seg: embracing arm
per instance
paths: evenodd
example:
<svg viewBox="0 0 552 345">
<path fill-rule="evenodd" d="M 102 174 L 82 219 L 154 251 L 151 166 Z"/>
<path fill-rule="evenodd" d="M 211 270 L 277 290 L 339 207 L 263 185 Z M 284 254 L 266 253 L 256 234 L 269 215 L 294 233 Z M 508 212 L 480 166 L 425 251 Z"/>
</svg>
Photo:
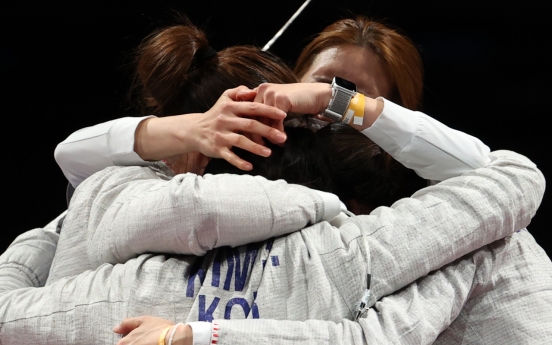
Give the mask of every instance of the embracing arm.
<svg viewBox="0 0 552 345">
<path fill-rule="evenodd" d="M 485 259 L 467 257 L 452 265 L 442 267 L 484 245 L 511 234 L 515 231 L 528 225 L 540 204 L 544 191 L 544 178 L 534 164 L 524 157 L 508 151 L 491 153 L 491 161 L 487 167 L 427 188 L 389 208 L 380 208 L 370 215 L 357 217 L 360 226 L 366 234 L 371 257 L 372 293 L 371 303 L 379 300 L 358 323 L 347 320 L 337 323 L 327 321 L 219 320 L 218 343 L 250 343 L 253 339 L 268 343 L 319 344 L 385 343 L 430 344 L 456 317 L 469 297 L 478 275 L 476 268 L 494 263 L 492 252 L 487 252 Z M 328 275 L 337 274 L 334 283 L 339 282 L 339 269 L 326 267 Z M 480 272 L 489 272 L 494 269 L 487 267 Z"/>
<path fill-rule="evenodd" d="M 544 180 L 542 175 L 532 163 L 523 157 L 509 152 L 498 152 L 491 155 L 492 161 L 488 167 L 426 189 L 403 203 L 400 207 L 394 207 L 404 226 L 398 228 L 408 230 L 414 237 L 407 240 L 393 235 L 392 226 L 402 223 L 394 220 L 390 214 L 379 214 L 366 217 L 363 222 L 369 223 L 368 218 L 377 219 L 376 223 L 366 225 L 373 230 L 372 237 L 382 236 L 381 241 L 400 251 L 408 250 L 407 254 L 399 258 L 389 266 L 375 265 L 372 270 L 374 277 L 385 275 L 387 270 L 394 270 L 410 279 L 427 274 L 441 259 L 425 258 L 439 252 L 451 252 L 452 257 L 462 256 L 475 236 L 483 234 L 484 242 L 502 236 L 495 227 L 505 226 L 507 232 L 526 226 L 537 209 L 544 191 Z M 458 305 L 466 297 L 464 292 L 444 290 L 437 279 L 437 290 L 428 290 L 428 294 L 418 300 L 406 296 L 401 303 L 418 311 L 405 315 L 399 310 L 385 309 L 383 300 L 375 305 L 379 312 L 374 309 L 358 323 L 345 320 L 339 323 L 312 320 L 304 322 L 256 320 L 239 320 L 219 321 L 219 335 L 223 342 L 239 340 L 243 343 L 251 343 L 251 339 L 268 339 L 276 343 L 288 342 L 307 343 L 323 342 L 332 343 L 350 343 L 357 340 L 361 343 L 374 339 L 384 339 L 388 337 L 409 343 L 430 343 L 444 326 L 454 318 Z M 95 315 L 82 306 L 93 306 L 95 302 L 83 301 L 90 298 L 89 291 L 98 291 L 104 304 L 112 306 L 106 309 L 118 314 L 99 319 L 115 323 L 124 318 L 124 313 L 118 306 L 117 288 L 132 285 L 107 271 L 109 265 L 105 265 L 95 273 L 90 271 L 76 278 L 56 283 L 45 288 L 26 290 L 0 295 L 0 339 L 3 344 L 17 344 L 23 339 L 30 343 L 43 344 L 74 343 L 74 337 L 82 336 L 92 339 L 105 329 L 91 329 L 99 324 L 86 321 Z M 438 244 L 425 249 L 423 233 L 429 236 L 438 235 L 440 226 L 450 228 L 448 232 L 458 231 L 446 238 L 438 236 Z M 383 254 L 382 260 L 386 260 L 385 251 L 373 249 L 371 244 L 372 265 L 379 254 Z M 419 213 L 416 207 L 421 203 L 437 212 Z M 379 282 L 381 286 L 374 291 L 379 299 L 386 290 L 384 282 Z M 449 296 L 452 300 L 451 304 L 445 306 L 438 296 Z M 423 260 L 410 262 L 413 253 Z M 412 216 L 417 215 L 421 221 L 413 223 Z M 399 249 L 399 242 L 410 244 Z M 412 203 L 414 208 L 409 209 L 404 203 Z M 436 315 L 440 319 L 432 320 L 430 315 Z M 281 338 L 292 333 L 294 338 Z M 410 291 L 410 287 L 402 291 L 400 295 Z M 100 322 L 101 327 L 108 327 L 105 323 Z M 355 247 L 349 244 L 344 250 Z M 119 272 L 123 265 L 117 265 Z M 459 271 L 470 273 L 469 269 Z M 398 318 L 400 327 L 395 325 Z M 111 295 L 107 301 L 104 296 Z M 49 336 L 43 335 L 51 330 Z M 350 254 L 357 256 L 358 251 Z M 142 266 L 138 261 L 136 267 Z M 422 266 L 416 269 L 411 266 Z"/>
<path fill-rule="evenodd" d="M 318 320 L 296 321 L 274 320 L 215 320 L 218 330 L 218 344 L 248 344 L 252 343 L 275 344 L 326 344 L 330 345 L 363 344 L 432 344 L 441 332 L 447 328 L 457 317 L 470 295 L 475 276 L 477 264 L 473 262 L 471 258 L 467 258 L 453 266 L 438 271 L 409 286 L 397 293 L 384 298 L 368 310 L 367 314 L 356 322 L 347 319 L 337 322 Z M 193 336 L 197 336 L 194 328 Z M 210 344 L 206 341 L 203 345 Z"/>
<path fill-rule="evenodd" d="M 451 177 L 458 176 L 468 171 L 486 166 L 489 162 L 489 148 L 478 139 L 465 133 L 452 129 L 423 113 L 409 110 L 380 97 L 376 99 L 364 96 L 364 111 L 359 122 L 351 120 L 348 124 L 364 134 L 406 167 L 412 169 L 421 177 L 430 180 L 441 181 Z M 309 114 L 320 114 L 326 109 L 331 98 L 332 92 L 329 84 L 321 83 L 273 84 L 266 83 L 259 86 L 255 100 L 266 104 L 275 106 L 285 111 Z"/>
<path fill-rule="evenodd" d="M 151 168 L 129 167 L 110 167 L 90 177 L 76 190 L 63 230 L 51 274 L 51 281 L 73 275 L 88 269 L 93 269 L 104 263 L 122 263 L 142 253 L 166 253 L 203 255 L 213 247 L 234 246 L 263 240 L 302 229 L 308 224 L 312 224 L 335 217 L 340 211 L 340 200 L 333 194 L 318 192 L 302 186 L 289 184 L 282 180 L 270 181 L 258 176 L 224 174 L 200 176 L 193 174 L 178 175 L 169 180 L 160 179 Z"/>
<path fill-rule="evenodd" d="M 497 151 L 490 154 L 491 161 L 488 166 L 466 173 L 459 177 L 449 179 L 433 186 L 422 189 L 409 198 L 399 200 L 389 208 L 383 207 L 378 208 L 369 215 L 356 217 L 359 226 L 365 233 L 370 251 L 372 278 L 373 301 L 400 289 L 419 278 L 485 245 L 510 235 L 528 225 L 541 203 L 545 187 L 544 177 L 535 164 L 525 157 L 510 151 Z"/>
<path fill-rule="evenodd" d="M 43 228 L 39 228 L 28 231 L 18 236 L 0 257 L 0 293 L 25 287 L 39 287 L 44 286 L 48 277 L 51 264 L 56 250 L 57 242 L 59 237 L 58 233 L 65 216 L 65 212 L 59 216 Z"/>
<path fill-rule="evenodd" d="M 402 291 L 379 302 L 358 323 L 347 320 L 336 322 L 318 320 L 300 321 L 253 320 L 217 320 L 219 344 L 249 344 L 259 340 L 269 344 L 344 344 L 372 342 L 379 343 L 398 342 L 422 344 L 430 344 L 435 338 L 458 314 L 472 287 L 477 265 L 471 258 L 467 258 L 412 285 Z M 18 344 L 22 341 L 35 344 L 75 344 L 115 343 L 118 339 L 114 334 L 110 334 L 110 329 L 127 314 L 125 307 L 129 293 L 133 288 L 133 281 L 143 265 L 141 260 L 132 260 L 124 265 L 104 265 L 95 271 L 88 271 L 76 277 L 60 281 L 46 287 L 36 288 L 20 286 L 0 292 L 0 342 L 5 345 Z M 160 331 L 172 322 L 155 318 L 142 317 L 128 319 L 114 330 L 118 333 L 127 333 L 142 324 L 140 328 L 119 341 L 119 345 L 127 344 L 139 337 L 140 341 L 132 344 L 156 345 Z M 210 344 L 211 323 L 192 323 L 195 345 Z M 178 341 L 184 340 L 182 333 L 189 335 L 191 328 L 179 327 L 174 344 L 192 344 Z M 0 266 L 0 276 L 5 267 Z"/>
<path fill-rule="evenodd" d="M 342 263 L 346 262 L 353 267 L 359 266 L 356 273 L 361 274 L 366 264 L 361 252 L 357 251 L 350 238 L 359 239 L 357 231 L 364 232 L 369 245 L 372 268 L 373 294 L 371 301 L 379 300 L 358 323 L 346 319 L 338 323 L 328 321 L 218 320 L 218 343 L 250 343 L 254 341 L 282 344 L 320 344 L 383 343 L 430 344 L 456 317 L 469 297 L 476 280 L 495 269 L 488 266 L 494 264 L 493 253 L 488 251 L 474 258 L 466 257 L 444 268 L 440 268 L 484 245 L 506 236 L 527 225 L 538 208 L 544 192 L 544 178 L 534 164 L 524 157 L 508 151 L 491 153 L 491 163 L 486 167 L 428 188 L 388 208 L 381 208 L 371 215 L 358 217 L 357 230 L 348 223 L 339 231 L 324 231 L 322 237 L 318 229 L 303 230 L 302 234 L 312 245 L 310 255 L 328 255 L 330 259 L 325 260 L 325 271 L 340 292 L 347 296 L 347 290 L 354 291 L 350 286 L 355 280 L 343 273 Z M 194 327 L 194 337 L 204 338 L 205 327 Z M 351 309 L 357 301 L 353 298 L 347 301 Z M 383 297 L 401 288 L 400 292 Z M 357 299 L 363 294 L 360 288 Z M 424 278 L 408 286 L 420 277 Z M 343 249 L 339 244 L 343 240 Z M 478 267 L 483 267 L 479 274 Z"/>
<path fill-rule="evenodd" d="M 332 194 L 317 192 L 302 186 L 289 184 L 282 180 L 270 181 L 258 176 L 240 175 L 204 175 L 185 174 L 176 176 L 169 181 L 147 180 L 129 182 L 124 192 L 107 181 L 95 203 L 89 217 L 95 221 L 88 224 L 90 251 L 100 250 L 108 245 L 115 247 L 116 255 L 106 257 L 97 253 L 93 254 L 98 264 L 109 262 L 124 262 L 139 253 L 152 252 L 202 255 L 214 247 L 235 246 L 263 240 L 301 229 L 307 225 L 332 218 L 339 213 L 339 199 Z"/>
</svg>

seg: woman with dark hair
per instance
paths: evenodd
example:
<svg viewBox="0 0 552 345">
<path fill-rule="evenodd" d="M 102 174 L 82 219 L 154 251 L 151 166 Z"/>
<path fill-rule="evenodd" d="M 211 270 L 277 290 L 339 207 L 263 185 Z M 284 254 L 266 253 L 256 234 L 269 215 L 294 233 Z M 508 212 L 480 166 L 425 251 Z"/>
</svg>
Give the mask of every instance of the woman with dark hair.
<svg viewBox="0 0 552 345">
<path fill-rule="evenodd" d="M 192 223 L 187 230 L 184 218 L 203 217 L 202 203 L 222 201 L 196 225 L 210 225 L 215 218 L 221 227 L 236 216 L 235 203 L 255 196 L 256 185 L 270 186 L 270 181 L 250 176 L 208 175 L 203 178 L 191 174 L 175 175 L 162 162 L 151 168 L 110 168 L 95 175 L 80 186 L 71 205 L 56 254 L 66 258 L 69 266 L 78 260 L 98 269 L 72 277 L 63 277 L 76 267 L 52 266 L 51 282 L 45 288 L 10 292 L 0 296 L 10 303 L 2 303 L 2 344 L 21 342 L 22 338 L 34 343 L 89 343 L 114 341 L 104 328 L 126 316 L 153 313 L 173 320 L 208 321 L 219 318 L 267 317 L 296 321 L 250 320 L 245 323 L 229 320 L 216 321 L 220 328 L 206 324 L 193 326 L 215 331 L 220 342 L 252 341 L 251 336 L 262 336 L 262 341 L 293 342 L 328 338 L 330 342 L 394 339 L 434 339 L 459 311 L 458 305 L 470 297 L 469 289 L 459 294 L 442 291 L 440 296 L 420 285 L 418 295 L 424 301 L 410 300 L 410 310 L 423 310 L 422 315 L 403 313 L 399 319 L 390 306 L 404 303 L 406 297 L 416 296 L 417 283 L 377 304 L 383 319 L 372 309 L 358 323 L 347 319 L 365 290 L 369 272 L 373 277 L 372 294 L 367 305 L 485 244 L 501 238 L 526 225 L 536 210 L 542 196 L 542 177 L 534 165 L 516 154 L 492 153 L 492 161 L 488 166 L 424 190 L 387 208 L 380 208 L 368 216 L 337 220 L 336 227 L 320 222 L 293 234 L 238 248 L 218 248 L 201 257 L 140 255 L 123 265 L 101 265 L 102 255 L 112 255 L 111 263 L 144 250 L 180 253 L 190 248 L 189 241 L 199 240 L 199 251 L 220 243 L 210 235 L 206 242 Z M 298 158 L 304 149 L 287 156 L 284 151 L 294 148 L 294 135 L 290 129 L 290 143 L 282 149 L 280 166 L 287 167 L 286 158 L 304 169 L 291 169 L 289 179 L 304 179 L 304 184 L 318 183 L 336 191 L 363 183 L 363 179 L 354 179 L 343 185 L 331 185 L 336 178 L 334 167 L 326 161 L 328 179 L 315 180 L 302 172 L 313 173 Z M 473 261 L 469 258 L 423 279 L 430 286 L 440 286 L 444 283 L 465 287 L 457 273 L 478 276 L 481 262 L 488 264 L 490 258 L 483 253 Z M 299 194 L 288 193 L 293 187 L 281 181 L 270 191 L 277 203 L 304 204 L 303 200 L 316 199 L 316 195 L 297 186 Z M 319 136 L 334 135 L 340 124 L 334 124 L 309 137 L 310 132 L 297 137 L 315 146 Z M 187 156 L 167 159 L 173 170 L 188 169 L 191 159 Z M 272 226 L 288 221 L 288 215 L 270 207 Z M 219 179 L 211 195 L 197 194 L 197 188 Z M 253 222 L 260 216 L 257 208 L 251 208 L 244 222 Z M 69 238 L 83 228 L 88 242 L 83 245 L 83 238 Z M 268 96 L 275 85 L 268 85 L 256 96 Z M 231 198 L 223 195 L 229 184 L 237 191 Z M 444 297 L 451 298 L 452 306 L 435 303 Z M 3 264 L 18 255 L 12 251 L 2 258 Z M 178 343 L 182 331 L 191 329 L 174 327 Z M 149 333 L 157 340 L 161 331 L 156 328 Z M 381 152 L 372 146 L 369 152 L 373 158 Z M 317 165 L 325 162 L 319 155 L 312 155 Z M 426 246 L 427 238 L 433 238 L 429 255 Z M 130 341 L 137 333 L 133 332 L 120 343 Z M 299 215 L 301 221 L 320 217 Z M 341 153 L 344 163 L 353 156 Z M 450 307 L 450 317 L 439 317 Z M 116 331 L 125 333 L 128 322 Z M 391 146 L 387 150 L 394 152 L 403 148 Z M 192 195 L 192 204 L 181 196 Z M 16 270 L 20 267 L 4 265 L 5 269 Z M 179 236 L 191 229 L 193 236 Z M 329 145 L 322 152 L 341 146 Z M 390 326 L 396 319 L 401 327 Z M 310 206 L 300 211 L 308 214 Z M 273 146 L 275 160 L 279 154 Z M 489 249 L 489 255 L 498 255 Z"/>
</svg>

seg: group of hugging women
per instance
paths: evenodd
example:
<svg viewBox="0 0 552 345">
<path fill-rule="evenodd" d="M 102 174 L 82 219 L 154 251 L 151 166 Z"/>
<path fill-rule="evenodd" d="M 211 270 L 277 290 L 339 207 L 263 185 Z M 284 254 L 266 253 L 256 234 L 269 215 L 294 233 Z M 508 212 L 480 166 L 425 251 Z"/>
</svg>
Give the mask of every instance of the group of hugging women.
<svg viewBox="0 0 552 345">
<path fill-rule="evenodd" d="M 293 72 L 274 55 L 251 46 L 237 46 L 214 52 L 203 32 L 190 23 L 160 29 L 146 38 L 137 50 L 135 88 L 137 106 L 150 116 L 119 119 L 77 131 L 56 147 L 55 158 L 74 189 L 67 211 L 43 228 L 26 231 L 0 257 L 0 344 L 343 344 L 544 344 L 552 339 L 552 262 L 525 228 L 536 213 L 544 192 L 545 180 L 533 162 L 511 151 L 492 151 L 478 139 L 455 130 L 418 111 L 421 106 L 423 76 L 421 59 L 413 43 L 395 30 L 364 17 L 341 20 L 327 27 L 303 50 Z M 356 84 L 354 120 L 330 121 L 322 115 L 336 99 L 335 76 Z M 355 318 L 355 309 L 363 297 L 367 308 Z"/>
</svg>

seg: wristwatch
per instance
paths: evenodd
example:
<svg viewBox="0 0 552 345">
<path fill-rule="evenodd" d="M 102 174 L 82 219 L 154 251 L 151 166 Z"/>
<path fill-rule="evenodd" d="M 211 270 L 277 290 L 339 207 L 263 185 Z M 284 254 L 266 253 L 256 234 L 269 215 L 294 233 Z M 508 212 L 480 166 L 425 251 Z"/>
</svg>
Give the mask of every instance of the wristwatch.
<svg viewBox="0 0 552 345">
<path fill-rule="evenodd" d="M 326 117 L 334 121 L 342 121 L 344 118 L 350 102 L 352 98 L 356 93 L 356 85 L 351 82 L 339 77 L 334 77 L 331 85 L 332 89 L 332 98 L 331 98 L 328 106 L 325 110 L 323 114 Z"/>
</svg>

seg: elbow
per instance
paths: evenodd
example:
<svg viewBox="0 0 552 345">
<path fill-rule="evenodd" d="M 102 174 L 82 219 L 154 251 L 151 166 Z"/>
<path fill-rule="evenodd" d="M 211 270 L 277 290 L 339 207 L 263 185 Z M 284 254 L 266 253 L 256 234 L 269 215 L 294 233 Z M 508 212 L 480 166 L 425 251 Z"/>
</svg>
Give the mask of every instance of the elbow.
<svg viewBox="0 0 552 345">
<path fill-rule="evenodd" d="M 62 171 L 64 175 L 73 187 L 75 188 L 79 185 L 80 181 L 79 179 L 75 178 L 75 173 L 71 172 L 70 165 L 71 160 L 70 155 L 62 142 L 56 146 L 54 153 L 54 158 L 56 162 Z"/>
</svg>

